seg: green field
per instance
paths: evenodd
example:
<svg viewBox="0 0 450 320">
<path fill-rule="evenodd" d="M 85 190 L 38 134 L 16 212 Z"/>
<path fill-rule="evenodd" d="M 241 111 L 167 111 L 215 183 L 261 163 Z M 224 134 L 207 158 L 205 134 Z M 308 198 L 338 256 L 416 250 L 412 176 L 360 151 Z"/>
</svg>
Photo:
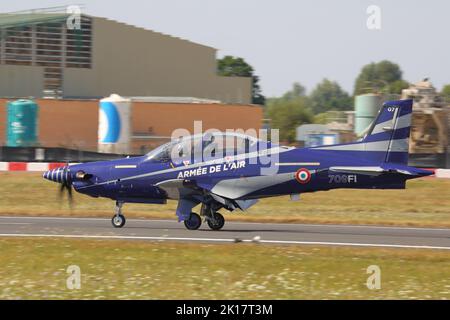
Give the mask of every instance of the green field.
<svg viewBox="0 0 450 320">
<path fill-rule="evenodd" d="M 183 243 L 101 240 L 0 238 L 0 299 L 245 299 L 450 299 L 450 252 L 433 250 L 291 246 L 272 246 L 256 244 L 189 244 Z M 368 190 L 340 190 L 304 195 L 301 202 L 291 202 L 285 197 L 264 200 L 246 213 L 227 214 L 227 219 L 234 220 L 288 222 L 373 224 L 431 226 L 450 227 L 450 180 L 428 179 L 409 182 L 407 190 L 372 191 Z M 0 175 L 0 215 L 85 216 L 111 217 L 113 201 L 89 198 L 76 193 L 74 209 L 58 199 L 58 185 L 44 180 L 38 174 L 4 173 Z M 175 201 L 165 206 L 151 205 L 127 205 L 123 208 L 129 217 L 174 218 Z M 81 290 L 70 290 L 66 288 L 67 268 L 70 264 L 81 267 Z M 381 290 L 370 290 L 366 287 L 367 269 L 371 264 L 381 267 Z"/>
<path fill-rule="evenodd" d="M 163 243 L 73 240 L 65 239 L 0 239 L 0 299 L 389 299 L 450 299 L 450 253 L 443 251 L 370 249 L 286 246 L 269 246 L 254 244 L 199 244 Z M 81 290 L 71 290 L 66 287 L 67 267 L 75 264 L 81 268 Z M 369 290 L 366 285 L 368 275 L 366 271 L 369 265 L 378 265 L 381 270 L 381 290 Z"/>
<path fill-rule="evenodd" d="M 431 226 L 450 227 L 450 179 L 425 178 L 408 182 L 406 190 L 336 190 L 302 195 L 302 200 L 298 202 L 291 202 L 288 197 L 282 197 L 262 200 L 246 213 L 238 212 L 225 215 L 228 220 L 287 222 L 373 224 L 409 226 Z M 90 198 L 76 193 L 74 206 L 72 211 L 66 201 L 61 201 L 58 197 L 58 185 L 42 179 L 40 174 L 20 173 L 1 173 L 0 196 L 0 215 L 73 216 L 89 216 L 108 217 L 112 216 L 114 204 L 111 200 Z M 165 205 L 136 205 L 128 204 L 124 206 L 124 213 L 129 217 L 174 218 L 176 202 L 172 201 Z"/>
</svg>

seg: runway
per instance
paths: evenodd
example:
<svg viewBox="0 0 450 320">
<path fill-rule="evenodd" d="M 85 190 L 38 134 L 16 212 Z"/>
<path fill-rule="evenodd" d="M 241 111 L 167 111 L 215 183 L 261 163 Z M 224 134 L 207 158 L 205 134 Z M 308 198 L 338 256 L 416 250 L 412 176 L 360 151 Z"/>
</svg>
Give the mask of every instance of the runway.
<svg viewBox="0 0 450 320">
<path fill-rule="evenodd" d="M 344 225 L 294 224 L 227 222 L 223 230 L 218 232 L 209 230 L 206 224 L 202 225 L 201 229 L 196 231 L 185 230 L 184 225 L 174 220 L 150 220 L 128 219 L 125 227 L 121 229 L 116 229 L 112 227 L 110 219 L 92 218 L 19 217 L 0 217 L 0 237 L 47 237 L 101 239 L 137 240 L 146 241 L 170 241 L 208 243 L 242 243 L 253 242 L 263 244 L 347 246 L 398 248 L 416 248 L 442 250 L 450 250 L 450 229 L 436 228 L 413 228 L 370 226 Z"/>
</svg>

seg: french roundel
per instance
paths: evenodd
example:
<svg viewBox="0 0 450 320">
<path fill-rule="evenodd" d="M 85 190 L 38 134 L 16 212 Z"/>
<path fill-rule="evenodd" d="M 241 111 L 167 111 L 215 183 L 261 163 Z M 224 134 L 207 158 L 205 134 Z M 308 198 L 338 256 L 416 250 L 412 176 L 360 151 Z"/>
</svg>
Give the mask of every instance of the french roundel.
<svg viewBox="0 0 450 320">
<path fill-rule="evenodd" d="M 296 172 L 295 177 L 296 179 L 299 183 L 304 184 L 308 183 L 311 179 L 311 175 L 310 171 L 304 168 L 300 169 Z"/>
</svg>

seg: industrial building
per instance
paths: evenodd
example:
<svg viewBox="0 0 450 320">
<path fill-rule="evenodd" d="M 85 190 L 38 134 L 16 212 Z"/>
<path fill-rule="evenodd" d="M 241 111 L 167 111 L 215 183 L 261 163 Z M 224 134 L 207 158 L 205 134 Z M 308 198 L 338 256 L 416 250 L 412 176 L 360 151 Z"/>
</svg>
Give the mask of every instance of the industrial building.
<svg viewBox="0 0 450 320">
<path fill-rule="evenodd" d="M 123 96 L 151 96 L 192 97 L 219 100 L 225 103 L 244 104 L 251 104 L 252 82 L 251 78 L 237 77 L 222 77 L 217 75 L 216 49 L 164 34 L 99 17 L 80 15 L 80 28 L 70 26 L 67 22 L 70 17 L 67 13 L 48 13 L 44 10 L 34 10 L 33 13 L 0 14 L 0 97 L 29 97 L 76 98 L 100 98 L 116 92 Z"/>
<path fill-rule="evenodd" d="M 413 99 L 414 116 L 412 126 L 412 143 L 409 150 L 413 153 L 434 153 L 441 154 L 445 153 L 450 141 L 450 124 L 449 109 L 443 99 L 436 90 L 436 89 L 428 79 L 426 79 L 417 83 L 402 91 L 402 99 Z"/>
<path fill-rule="evenodd" d="M 354 111 L 338 112 L 329 112 L 329 122 L 325 125 L 303 125 L 297 128 L 297 140 L 299 145 L 306 146 L 321 144 L 333 144 L 337 142 L 344 143 L 360 138 L 365 134 L 376 117 L 384 101 L 396 99 L 413 99 L 413 113 L 409 148 L 411 165 L 430 167 L 450 167 L 450 107 L 445 103 L 437 90 L 427 78 L 403 90 L 401 96 L 385 96 L 378 94 L 366 94 L 355 97 Z"/>
<path fill-rule="evenodd" d="M 171 101 L 166 98 L 163 102 L 139 98 L 131 100 L 130 134 L 131 138 L 129 150 L 129 154 L 142 154 L 170 140 L 173 129 L 184 128 L 193 133 L 195 121 L 201 120 L 205 130 L 214 128 L 220 130 L 238 128 L 246 130 L 252 128 L 259 130 L 262 124 L 263 112 L 261 106 L 201 102 L 197 103 L 185 102 L 179 99 Z M 39 109 L 35 121 L 37 121 L 37 142 L 33 143 L 33 147 L 55 147 L 87 151 L 97 151 L 99 138 L 99 100 L 77 100 L 35 99 Z M 6 108 L 8 99 L 0 99 L 0 145 L 6 145 L 6 134 L 8 125 Z M 25 124 L 34 127 L 33 123 Z"/>
<path fill-rule="evenodd" d="M 58 148 L 83 152 L 98 152 L 128 154 L 143 154 L 169 140 L 175 129 L 183 128 L 193 132 L 194 121 L 202 121 L 203 129 L 259 129 L 262 125 L 263 112 L 261 106 L 252 105 L 252 79 L 244 77 L 223 77 L 217 75 L 216 49 L 179 38 L 103 18 L 83 14 L 78 16 L 79 25 L 69 23 L 72 16 L 62 7 L 54 9 L 41 9 L 18 13 L 0 14 L 0 144 L 19 154 L 21 149 L 38 149 Z M 127 117 L 122 119 L 121 125 L 127 125 L 126 142 L 122 148 L 111 147 L 101 143 L 102 101 L 115 92 L 130 102 L 118 111 L 127 110 Z"/>
</svg>

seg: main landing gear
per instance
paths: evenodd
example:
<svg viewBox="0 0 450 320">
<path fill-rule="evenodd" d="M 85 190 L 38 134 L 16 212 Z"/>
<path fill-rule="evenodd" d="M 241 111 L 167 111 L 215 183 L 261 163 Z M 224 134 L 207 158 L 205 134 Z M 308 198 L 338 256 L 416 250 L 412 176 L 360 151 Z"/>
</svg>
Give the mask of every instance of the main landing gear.
<svg viewBox="0 0 450 320">
<path fill-rule="evenodd" d="M 225 219 L 224 219 L 223 215 L 217 212 L 214 212 L 211 217 L 207 218 L 207 223 L 210 228 L 211 229 L 215 231 L 221 230 L 223 227 L 225 223 Z"/>
<path fill-rule="evenodd" d="M 200 227 L 202 223 L 202 221 L 201 217 L 197 214 L 193 212 L 192 211 L 188 220 L 184 220 L 184 224 L 187 229 L 190 230 L 198 230 Z"/>
<path fill-rule="evenodd" d="M 126 221 L 126 219 L 124 215 L 122 214 L 122 210 L 123 202 L 121 202 L 117 201 L 116 204 L 115 210 L 115 214 L 112 218 L 112 225 L 116 228 L 121 228 L 125 225 Z"/>
<path fill-rule="evenodd" d="M 211 230 L 217 231 L 222 229 L 225 223 L 225 219 L 224 219 L 223 215 L 217 212 L 212 212 L 208 215 L 204 215 L 206 221 L 208 225 Z M 200 215 L 196 214 L 197 213 L 192 212 L 189 219 L 184 221 L 184 223 L 185 227 L 189 230 L 198 230 L 200 227 L 202 223 L 202 219 L 201 219 Z"/>
<path fill-rule="evenodd" d="M 185 227 L 189 230 L 195 230 L 199 229 L 202 223 L 202 216 L 205 219 L 210 229 L 216 231 L 220 230 L 224 227 L 225 221 L 223 215 L 216 211 L 221 208 L 214 208 L 213 206 L 202 204 L 200 215 L 193 212 L 190 215 L 189 219 L 184 221 Z"/>
</svg>

